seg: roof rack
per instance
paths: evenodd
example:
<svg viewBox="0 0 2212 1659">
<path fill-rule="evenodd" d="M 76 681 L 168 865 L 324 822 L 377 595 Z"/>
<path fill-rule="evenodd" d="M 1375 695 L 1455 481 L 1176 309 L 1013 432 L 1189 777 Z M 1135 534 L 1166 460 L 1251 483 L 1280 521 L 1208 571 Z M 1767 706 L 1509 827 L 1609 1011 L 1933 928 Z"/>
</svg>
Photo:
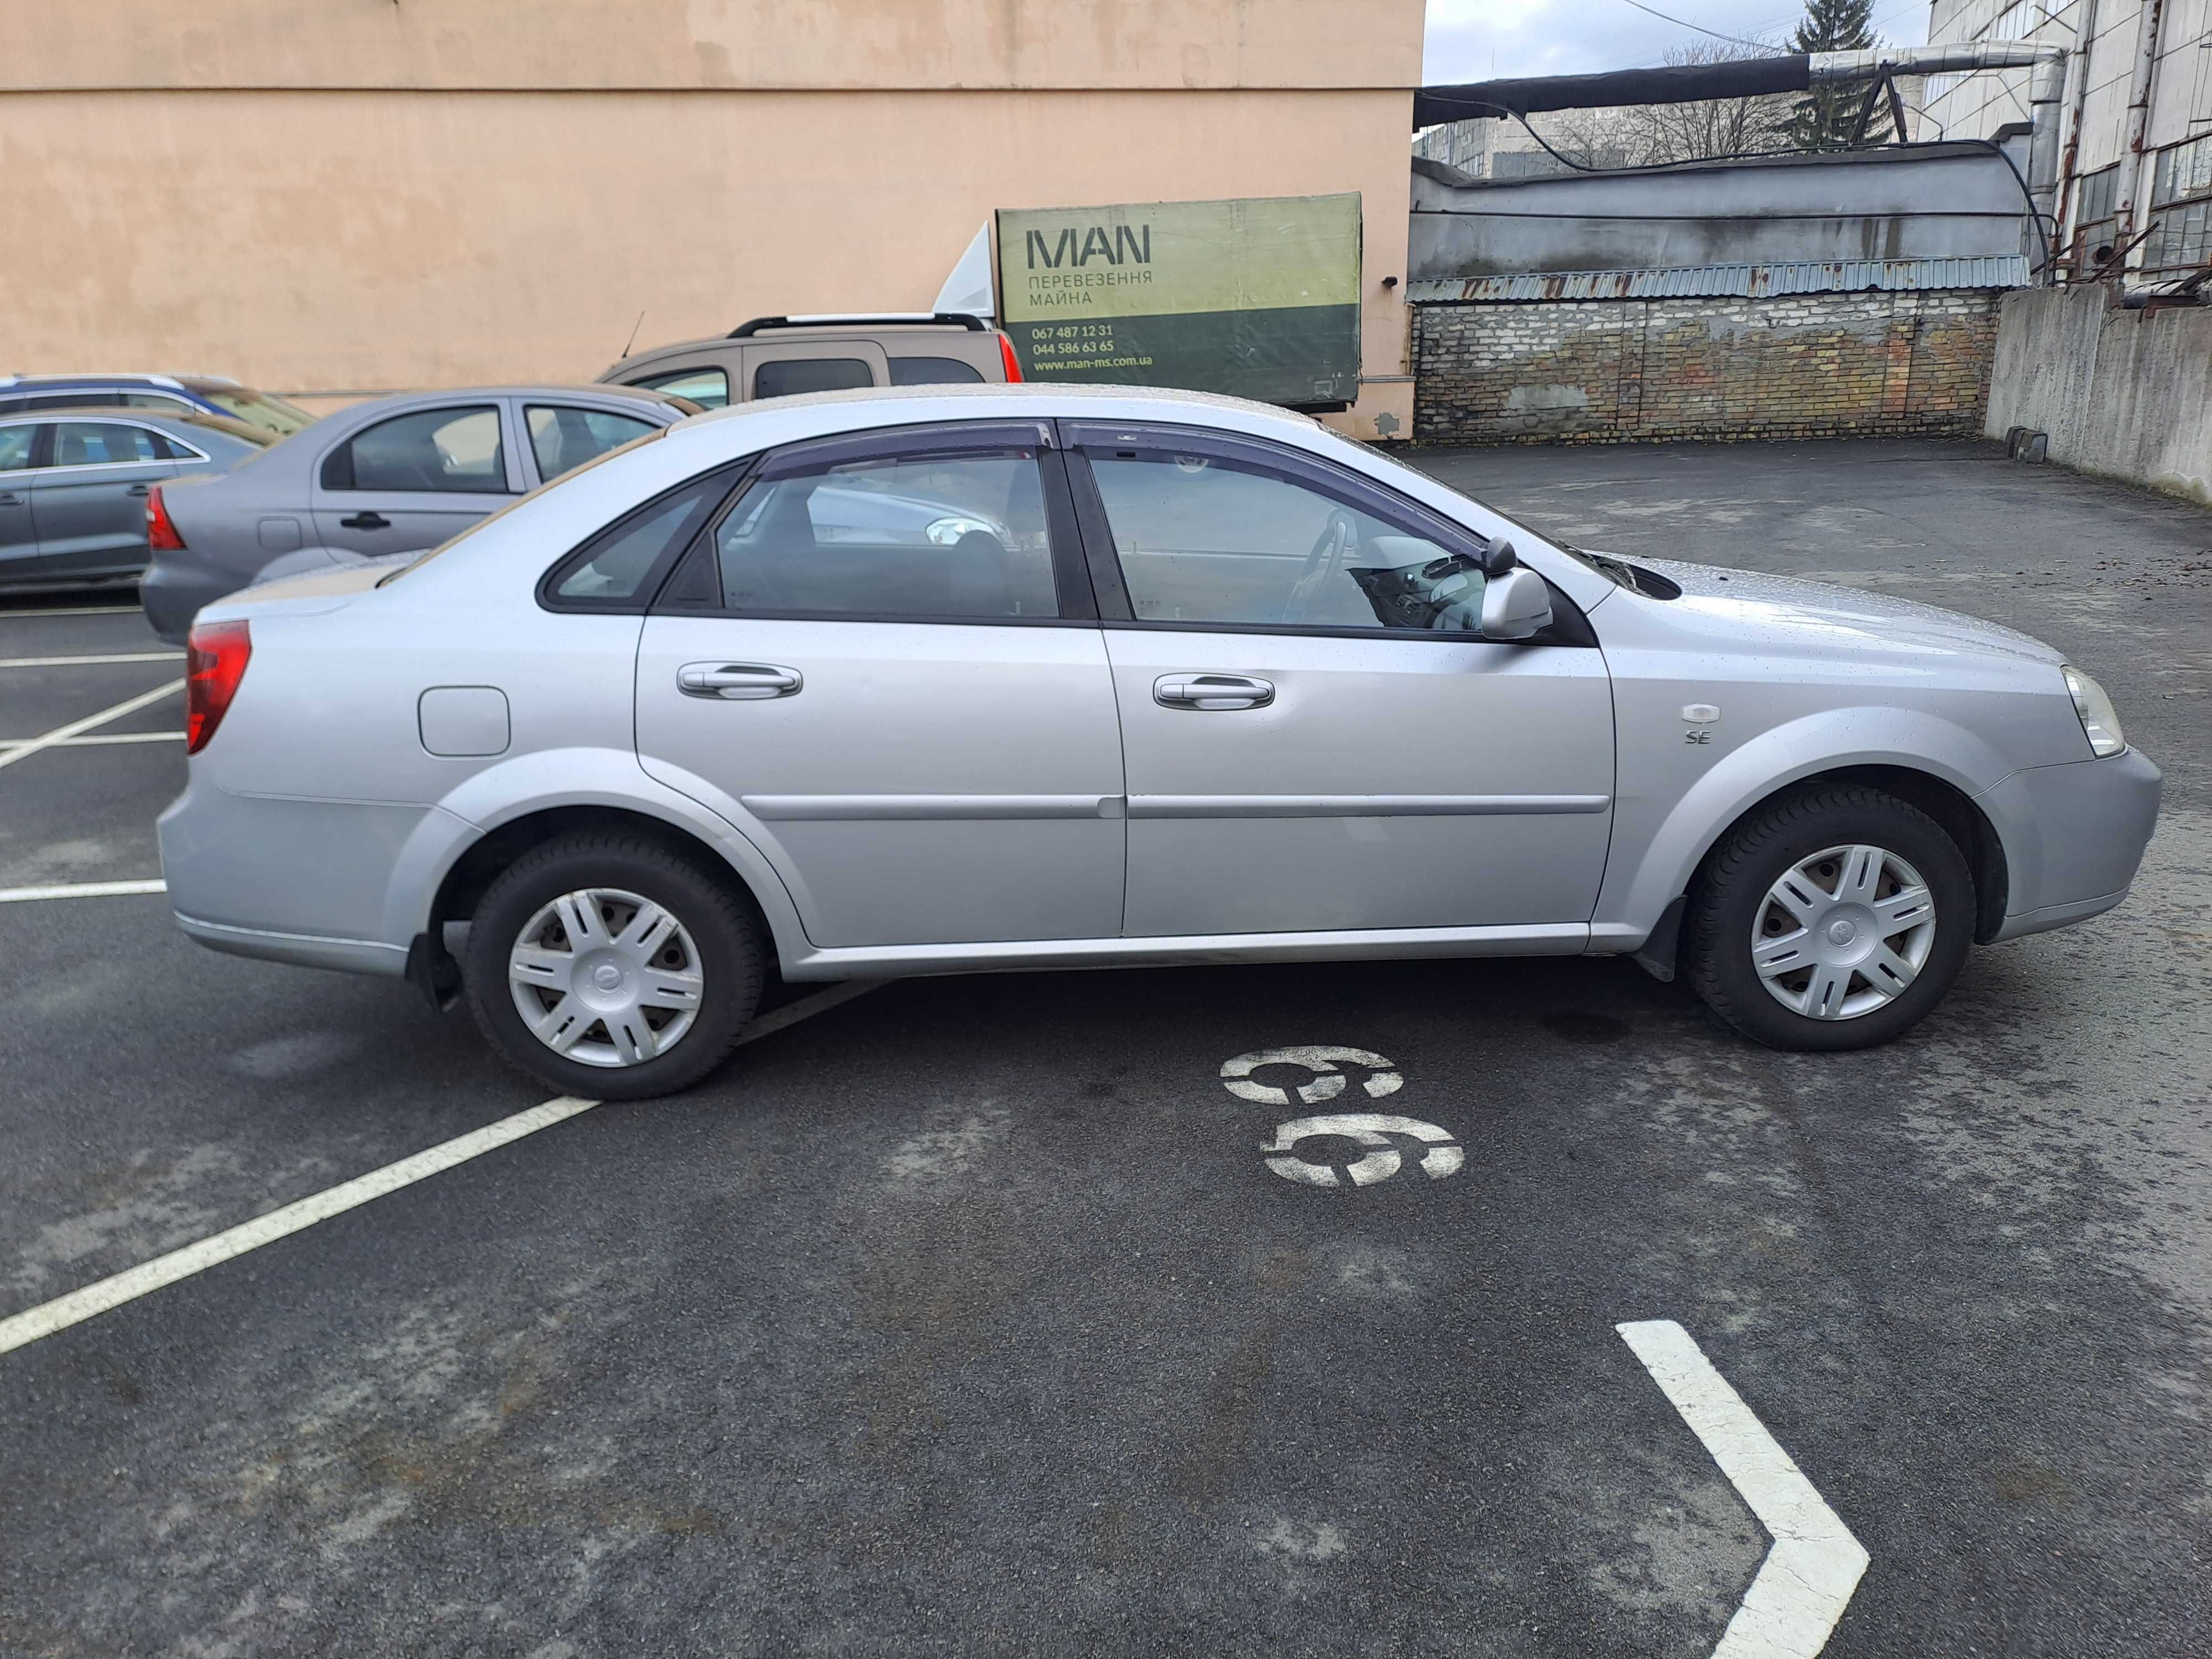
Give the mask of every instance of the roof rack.
<svg viewBox="0 0 2212 1659">
<path fill-rule="evenodd" d="M 988 331 L 982 319 L 971 314 L 951 313 L 831 313 L 763 317 L 746 321 L 725 337 L 733 339 L 746 338 L 767 330 L 841 325 L 874 325 L 893 324 L 957 326 L 973 331 Z"/>
</svg>

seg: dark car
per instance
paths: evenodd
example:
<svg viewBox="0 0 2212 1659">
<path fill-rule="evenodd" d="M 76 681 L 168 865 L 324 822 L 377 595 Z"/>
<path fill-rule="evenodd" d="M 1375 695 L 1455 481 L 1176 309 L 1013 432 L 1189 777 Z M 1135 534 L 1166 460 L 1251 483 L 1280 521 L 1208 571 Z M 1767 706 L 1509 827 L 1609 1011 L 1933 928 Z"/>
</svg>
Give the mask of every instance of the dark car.
<svg viewBox="0 0 2212 1659">
<path fill-rule="evenodd" d="M 144 506 L 150 562 L 140 593 L 149 623 L 163 640 L 182 644 L 198 610 L 229 592 L 278 576 L 436 546 L 522 494 L 612 449 L 700 411 L 696 404 L 654 391 L 608 386 L 526 386 L 410 393 L 367 401 L 331 414 L 222 479 L 152 491 Z"/>
<path fill-rule="evenodd" d="M 282 439 L 311 424 L 317 417 L 280 398 L 221 376 L 143 374 L 0 375 L 0 416 L 59 408 L 129 407 L 159 413 L 214 415 L 238 420 Z"/>
<path fill-rule="evenodd" d="M 146 504 L 154 487 L 182 478 L 224 473 L 276 441 L 273 434 L 229 417 L 208 414 L 96 406 L 0 416 L 0 587 L 61 586 L 135 580 L 147 562 Z"/>
</svg>

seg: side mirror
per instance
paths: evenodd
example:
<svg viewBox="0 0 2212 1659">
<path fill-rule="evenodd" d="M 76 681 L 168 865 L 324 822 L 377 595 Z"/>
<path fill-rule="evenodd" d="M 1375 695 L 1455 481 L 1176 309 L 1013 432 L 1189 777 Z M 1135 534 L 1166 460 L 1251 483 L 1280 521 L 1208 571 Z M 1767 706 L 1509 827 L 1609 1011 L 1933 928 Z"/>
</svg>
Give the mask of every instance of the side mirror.
<svg viewBox="0 0 2212 1659">
<path fill-rule="evenodd" d="M 1497 641 L 1526 641 L 1553 623 L 1553 617 L 1547 585 L 1535 571 L 1515 567 L 1488 580 L 1482 596 L 1480 635 L 1485 639 Z"/>
<path fill-rule="evenodd" d="M 1517 555 L 1510 541 L 1500 539 L 1490 542 L 1478 562 L 1478 567 L 1486 579 L 1496 580 L 1518 567 Z"/>
</svg>

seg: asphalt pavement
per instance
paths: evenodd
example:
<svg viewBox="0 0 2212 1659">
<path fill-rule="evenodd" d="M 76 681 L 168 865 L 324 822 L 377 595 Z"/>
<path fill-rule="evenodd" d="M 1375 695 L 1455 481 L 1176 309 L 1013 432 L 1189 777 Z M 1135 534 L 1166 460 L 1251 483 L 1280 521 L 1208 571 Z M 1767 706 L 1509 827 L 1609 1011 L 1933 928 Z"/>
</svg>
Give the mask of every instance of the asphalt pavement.
<svg viewBox="0 0 2212 1659">
<path fill-rule="evenodd" d="M 1868 1555 L 1826 1653 L 2179 1656 L 2212 1652 L 2212 513 L 1960 445 L 1869 444 L 1413 452 L 1417 463 L 1510 513 L 1588 546 L 1821 577 L 1954 606 L 2058 642 L 2113 693 L 2132 738 L 2167 772 L 2166 811 L 2131 900 L 2086 926 L 1975 952 L 1952 1000 L 1908 1039 L 1864 1054 L 1790 1056 L 1751 1048 L 1626 962 L 1547 960 L 978 975 L 885 984 L 760 1037 L 704 1086 L 668 1102 L 597 1107 L 0 1354 L 0 1653 L 9 1655 L 1700 1656 L 1714 1651 L 1776 1537 L 1615 1327 L 1677 1322 Z M 545 1097 L 402 986 L 212 956 L 178 935 L 159 894 L 0 899 L 0 1320 L 525 1111 Z M 16 748 L 174 681 L 173 659 L 12 668 L 20 660 L 159 653 L 139 617 L 101 599 L 0 601 L 0 892 L 158 877 L 149 818 L 182 784 L 176 695 L 44 748 Z M 1282 1123 L 1354 1111 L 1407 1119 L 1366 1185 L 1347 1139 L 1326 1186 L 1269 1166 Z M 1316 1046 L 1357 1052 L 1326 1072 L 1250 1055 Z"/>
</svg>

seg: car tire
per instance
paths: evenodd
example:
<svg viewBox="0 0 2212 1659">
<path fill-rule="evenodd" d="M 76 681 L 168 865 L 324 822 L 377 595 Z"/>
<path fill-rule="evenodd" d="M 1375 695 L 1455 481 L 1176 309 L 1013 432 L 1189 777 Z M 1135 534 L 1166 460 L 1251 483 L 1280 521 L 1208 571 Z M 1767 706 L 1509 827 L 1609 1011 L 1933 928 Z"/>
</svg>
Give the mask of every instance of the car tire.
<svg viewBox="0 0 2212 1659">
<path fill-rule="evenodd" d="M 465 989 L 473 1017 L 493 1047 L 515 1067 L 568 1096 L 601 1100 L 646 1099 L 682 1090 L 706 1077 L 726 1060 L 758 1006 L 765 973 L 764 932 L 752 908 L 734 884 L 648 837 L 615 832 L 566 836 L 527 851 L 494 880 L 471 917 L 464 965 Z M 533 1007 L 542 1038 L 524 1012 Z"/>
<path fill-rule="evenodd" d="M 1876 1046 L 1912 1028 L 1943 999 L 1962 968 L 1975 925 L 1977 890 L 1961 850 L 1935 820 L 1907 803 L 1865 785 L 1818 785 L 1771 804 L 1732 830 L 1709 856 L 1689 894 L 1684 918 L 1684 969 L 1691 986 L 1715 1014 L 1741 1034 L 1771 1048 L 1802 1051 L 1837 1051 Z M 1915 909 L 1916 888 L 1932 903 L 1932 914 Z"/>
</svg>

